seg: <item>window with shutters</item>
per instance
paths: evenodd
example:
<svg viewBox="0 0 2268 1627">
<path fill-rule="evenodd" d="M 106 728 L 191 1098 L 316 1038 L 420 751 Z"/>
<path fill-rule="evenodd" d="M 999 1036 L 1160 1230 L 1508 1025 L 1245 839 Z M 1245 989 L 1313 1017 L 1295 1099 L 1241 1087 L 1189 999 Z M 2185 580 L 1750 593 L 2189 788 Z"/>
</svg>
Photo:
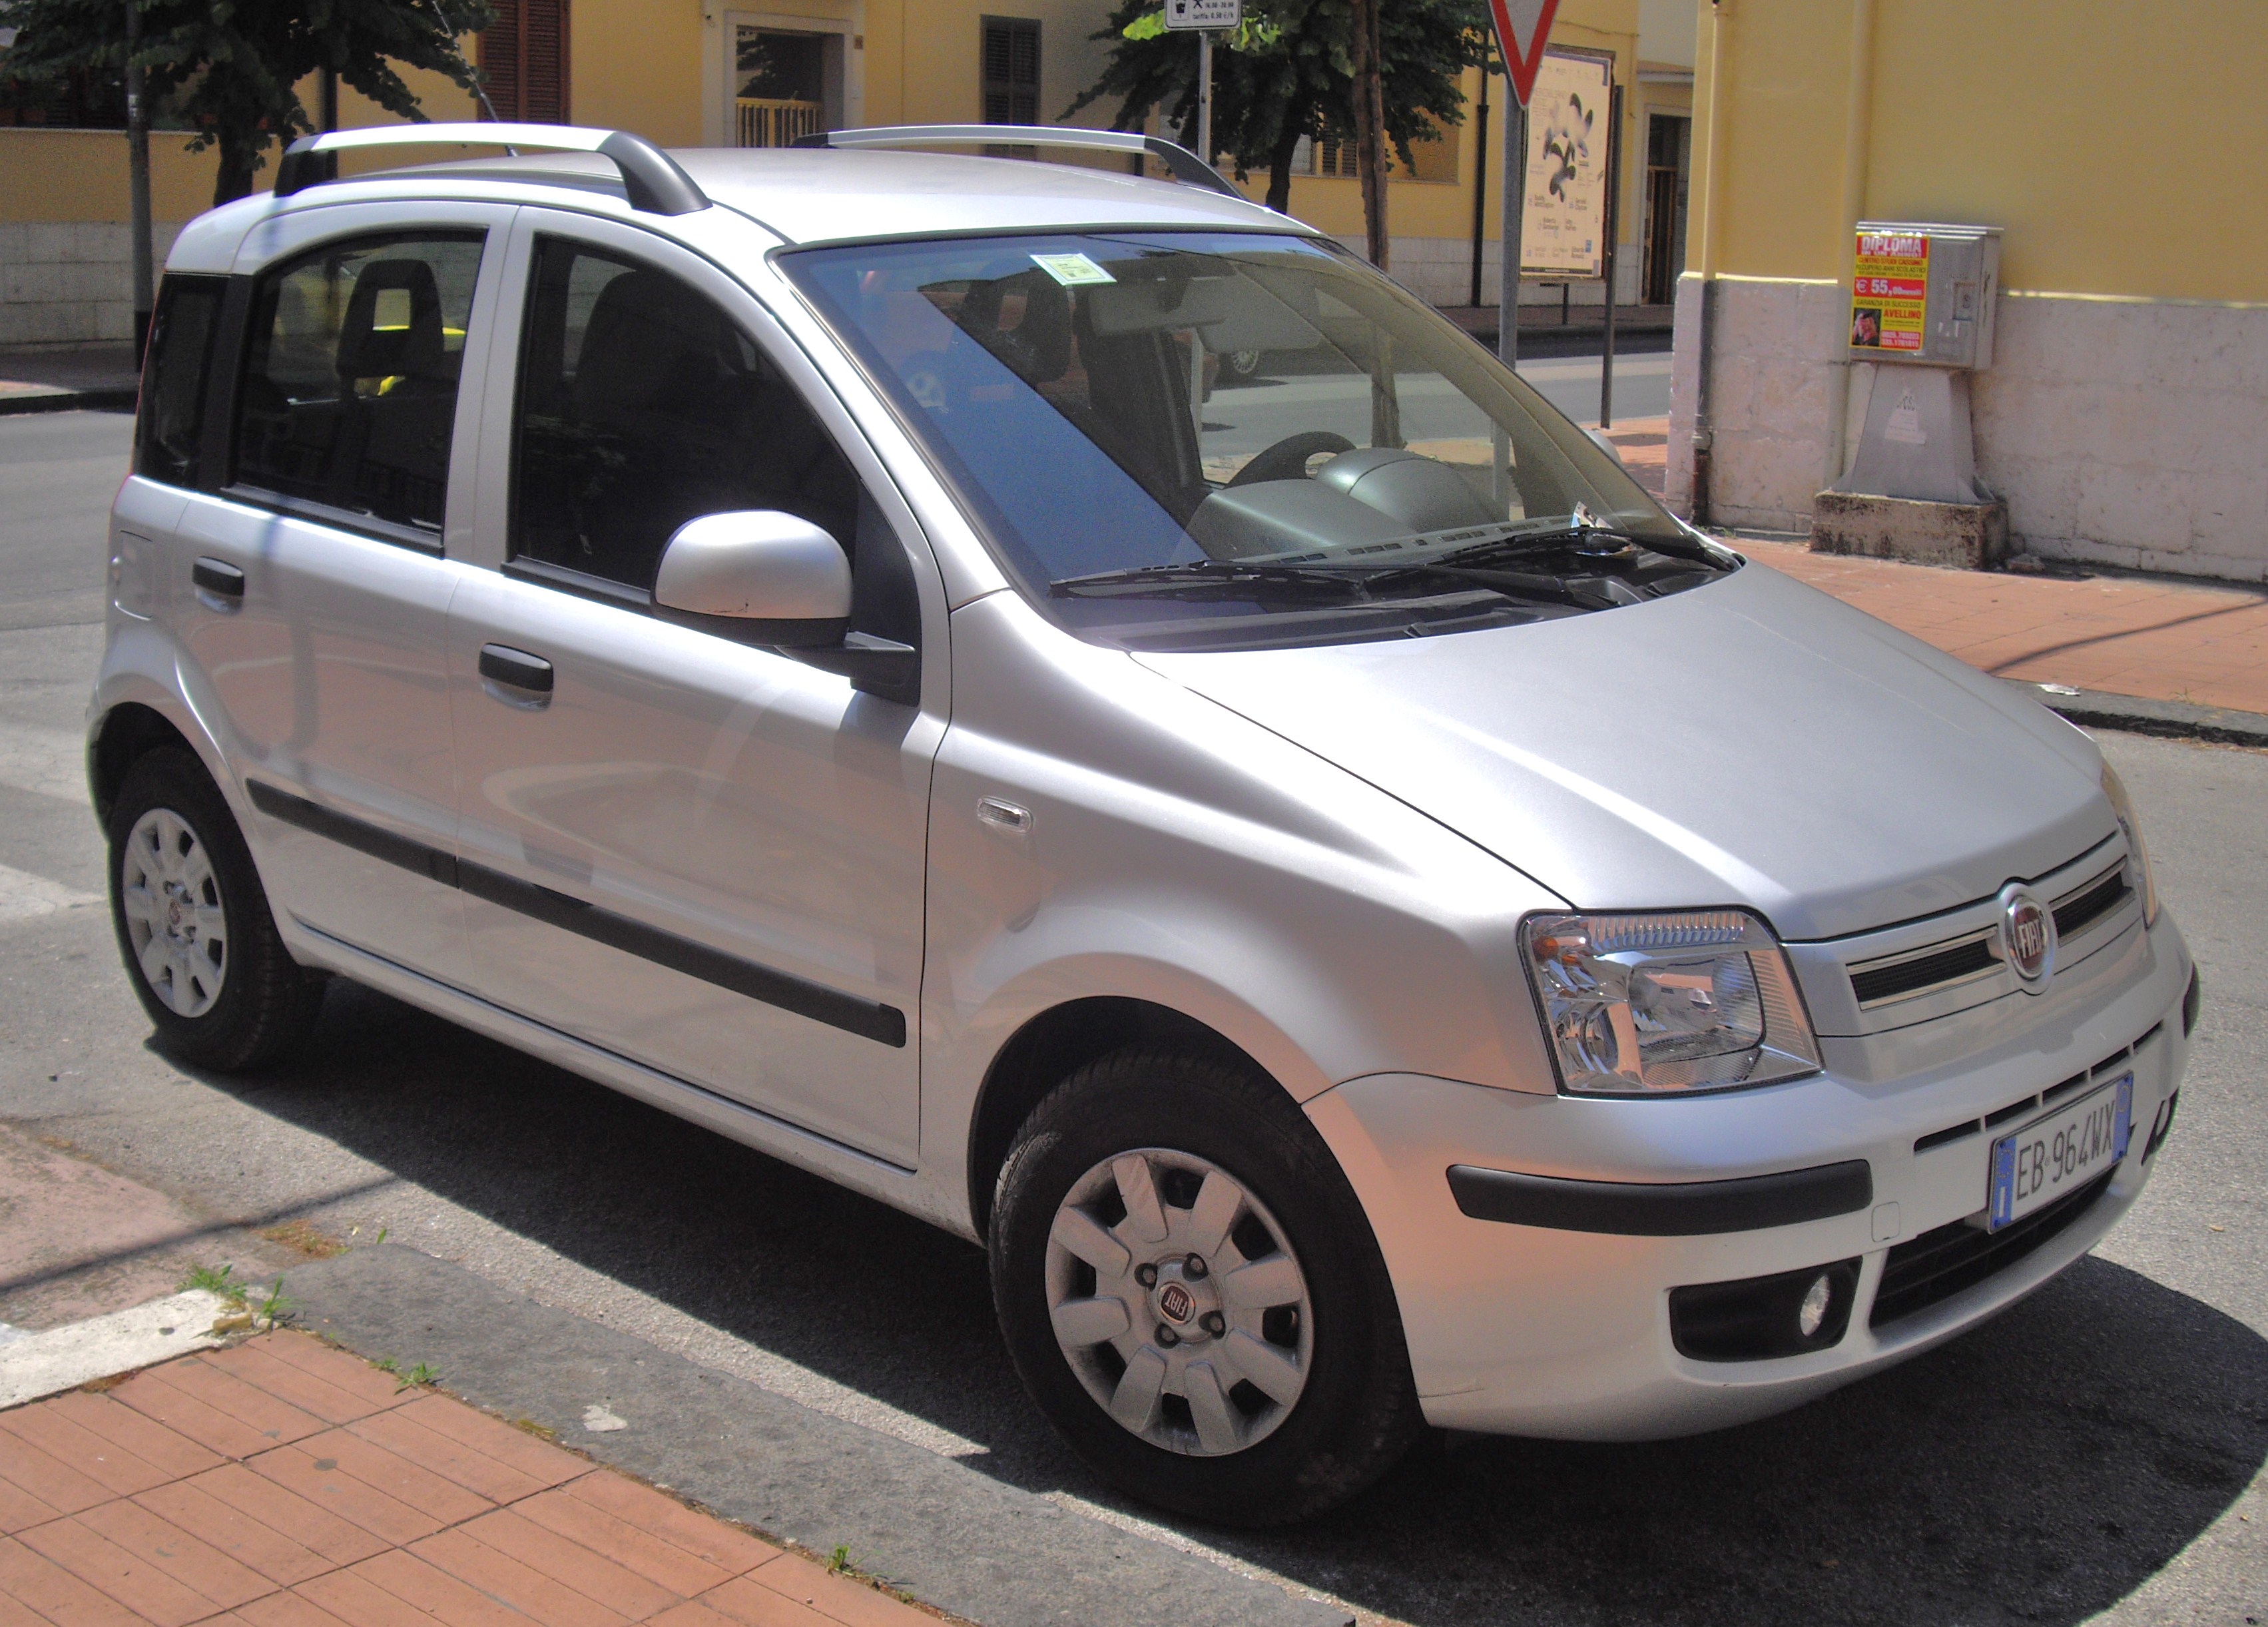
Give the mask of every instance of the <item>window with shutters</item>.
<svg viewBox="0 0 2268 1627">
<path fill-rule="evenodd" d="M 479 63 L 497 119 L 510 122 L 564 123 L 570 121 L 569 80 L 569 0 L 491 0 L 494 23 L 480 35 Z"/>
<path fill-rule="evenodd" d="M 1039 123 L 1041 33 L 1038 20 L 988 17 L 983 19 L 982 89 L 983 120 L 986 123 L 1027 125 Z"/>
</svg>

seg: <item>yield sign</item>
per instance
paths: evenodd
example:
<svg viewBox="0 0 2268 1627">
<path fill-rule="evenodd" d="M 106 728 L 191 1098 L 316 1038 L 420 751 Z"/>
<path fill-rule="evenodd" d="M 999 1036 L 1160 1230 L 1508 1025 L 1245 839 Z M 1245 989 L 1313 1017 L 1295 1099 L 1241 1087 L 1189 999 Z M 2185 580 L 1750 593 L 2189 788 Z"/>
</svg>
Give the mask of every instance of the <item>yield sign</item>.
<svg viewBox="0 0 2268 1627">
<path fill-rule="evenodd" d="M 1553 21 L 1558 0 L 1490 0 L 1500 50 L 1520 104 L 1524 107 L 1530 99 L 1544 46 Z"/>
</svg>

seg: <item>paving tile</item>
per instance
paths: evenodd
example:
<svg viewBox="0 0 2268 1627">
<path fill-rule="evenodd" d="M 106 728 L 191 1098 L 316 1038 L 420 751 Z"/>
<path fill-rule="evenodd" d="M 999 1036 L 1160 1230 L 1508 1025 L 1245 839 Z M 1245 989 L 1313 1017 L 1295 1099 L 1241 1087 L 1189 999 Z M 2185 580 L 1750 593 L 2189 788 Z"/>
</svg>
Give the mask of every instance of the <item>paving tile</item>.
<svg viewBox="0 0 2268 1627">
<path fill-rule="evenodd" d="M 706 1605 L 695 1601 L 686 1601 L 653 1618 L 653 1627 L 742 1627 L 740 1623 Z M 812 1616 L 813 1627 L 823 1627 L 824 1619 Z"/>
<path fill-rule="evenodd" d="M 344 1424 L 393 1405 L 393 1383 L 386 1384 L 387 1399 L 381 1400 L 369 1393 L 367 1387 L 347 1388 L 273 1355 L 257 1341 L 196 1358 L 216 1370 L 230 1374 L 332 1425 Z"/>
<path fill-rule="evenodd" d="M 340 1618 L 295 1592 L 279 1592 L 248 1604 L 232 1613 L 235 1622 L 245 1627 L 346 1627 Z"/>
<path fill-rule="evenodd" d="M 335 1564 L 291 1535 L 219 1500 L 200 1486 L 179 1483 L 142 1493 L 132 1502 L 277 1586 L 286 1587 L 337 1567 Z M 290 1495 L 261 1481 L 279 1499 Z M 355 1537 L 367 1542 L 366 1535 L 354 1530 Z"/>
<path fill-rule="evenodd" d="M 347 1432 L 491 1503 L 500 1505 L 541 1491 L 555 1482 L 540 1480 L 457 1438 L 428 1426 L 424 1417 L 446 1424 L 451 1420 L 432 1413 L 413 1417 L 406 1410 L 375 1415 L 348 1426 Z M 578 1471 L 587 1472 L 589 1465 L 576 1463 Z M 470 1409 L 459 1409 L 471 1416 Z"/>
<path fill-rule="evenodd" d="M 292 1591 L 350 1627 L 433 1627 L 432 1619 L 415 1606 L 351 1571 L 339 1571 L 301 1585 Z"/>
<path fill-rule="evenodd" d="M 564 1566 L 547 1572 L 494 1549 L 463 1528 L 442 1532 L 413 1545 L 410 1551 L 438 1570 L 522 1613 L 544 1627 L 623 1627 L 631 1618 L 577 1589 L 578 1568 Z"/>
<path fill-rule="evenodd" d="M 247 1469 L 380 1539 L 387 1545 L 399 1545 L 431 1534 L 450 1521 L 436 1518 L 342 1469 L 333 1457 L 316 1457 L 299 1444 L 274 1450 L 247 1461 Z"/>
<path fill-rule="evenodd" d="M 106 1395 L 74 1391 L 44 1403 L 88 1432 L 118 1446 L 173 1478 L 187 1477 L 218 1465 L 222 1457 L 209 1448 Z"/>
<path fill-rule="evenodd" d="M 556 1485 L 593 1471 L 590 1461 L 444 1395 L 426 1394 L 388 1416 L 413 1419 L 438 1433 L 463 1443 L 501 1463 L 546 1485 Z"/>
<path fill-rule="evenodd" d="M 400 1379 L 352 1354 L 327 1344 L 311 1335 L 286 1330 L 263 1336 L 250 1344 L 261 1353 L 358 1397 L 374 1410 L 406 1404 L 417 1391 L 403 1391 Z"/>
<path fill-rule="evenodd" d="M 580 1477 L 564 1488 L 565 1495 L 585 1502 L 736 1575 L 777 1557 L 781 1550 L 690 1509 L 656 1491 L 614 1473 L 602 1471 Z"/>
<path fill-rule="evenodd" d="M 111 1496 L 127 1496 L 175 1478 L 132 1453 L 77 1424 L 46 1401 L 0 1415 L 0 1430 L 103 1486 Z"/>
<path fill-rule="evenodd" d="M 357 1565 L 350 1574 L 368 1580 L 445 1627 L 530 1627 L 526 1616 L 411 1553 L 398 1549 Z"/>
<path fill-rule="evenodd" d="M 466 1535 L 509 1559 L 559 1581 L 624 1619 L 641 1620 L 728 1578 L 727 1573 L 653 1536 L 616 1521 L 618 1529 L 676 1559 L 675 1581 L 662 1579 L 655 1554 L 637 1552 L 635 1545 L 606 1540 L 618 1534 L 594 1525 L 573 1538 L 524 1518 L 520 1511 L 559 1495 L 547 1496 L 482 1518 L 460 1528 Z"/>
<path fill-rule="evenodd" d="M 54 1627 L 142 1627 L 139 1619 L 125 1606 L 13 1539 L 0 1538 L 0 1597 L 10 1598 L 32 1609 Z"/>
<path fill-rule="evenodd" d="M 382 1550 L 387 1544 L 382 1538 L 279 1483 L 241 1465 L 226 1465 L 188 1483 L 190 1488 L 205 1493 L 228 1507 L 273 1530 L 286 1535 L 338 1566 L 351 1564 Z"/>
<path fill-rule="evenodd" d="M 63 1513 L 28 1490 L 4 1478 L 0 1478 L 0 1535 L 5 1535 L 59 1517 Z"/>
<path fill-rule="evenodd" d="M 512 1519 L 521 1520 L 569 1542 L 588 1548 L 677 1598 L 690 1598 L 722 1583 L 733 1573 L 562 1490 L 529 1498 L 497 1515 L 487 1516 L 467 1528 L 478 1532 Z"/>
<path fill-rule="evenodd" d="M 11 1433 L 0 1432 L 0 1479 L 63 1513 L 75 1513 L 110 1499 L 112 1493 L 99 1483 Z"/>
<path fill-rule="evenodd" d="M 432 1518 L 438 1526 L 458 1523 L 491 1510 L 497 1502 L 350 1429 L 341 1429 L 298 1443 L 294 1448 L 318 1461 L 335 1461 L 340 1470 Z"/>
<path fill-rule="evenodd" d="M 800 1598 L 792 1598 L 777 1591 L 756 1587 L 750 1578 L 735 1578 L 693 1602 L 713 1611 L 733 1627 L 838 1627 L 837 1621 Z"/>
<path fill-rule="evenodd" d="M 4 1592 L 0 1592 L 0 1627 L 51 1627 L 45 1618 Z"/>
<path fill-rule="evenodd" d="M 855 1580 L 830 1575 L 814 1562 L 785 1556 L 780 1560 L 705 1594 L 698 1600 L 747 1627 L 771 1627 L 775 1622 L 824 1622 L 843 1627 L 914 1627 L 923 1617 L 901 1602 Z M 784 1617 L 776 1613 L 784 1605 L 794 1613 Z"/>
<path fill-rule="evenodd" d="M 121 1500 L 87 1511 L 77 1520 L 117 1547 L 149 1564 L 220 1608 L 232 1608 L 274 1591 L 278 1584 L 175 1524 L 134 1501 Z"/>
<path fill-rule="evenodd" d="M 114 1397 L 227 1455 L 242 1457 L 315 1433 L 327 1426 L 324 1420 L 197 1358 L 173 1362 L 144 1376 L 201 1404 L 204 1411 L 170 1417 L 148 1407 L 136 1379 L 112 1392 Z M 202 1431 L 199 1422 L 217 1416 L 232 1421 L 239 1433 L 247 1430 L 261 1442 L 256 1447 L 225 1446 Z"/>
<path fill-rule="evenodd" d="M 27 1548 L 126 1607 L 140 1618 L 163 1627 L 184 1627 L 216 1612 L 220 1605 L 166 1573 L 152 1562 L 114 1543 L 76 1517 L 33 1528 L 18 1539 Z"/>
</svg>

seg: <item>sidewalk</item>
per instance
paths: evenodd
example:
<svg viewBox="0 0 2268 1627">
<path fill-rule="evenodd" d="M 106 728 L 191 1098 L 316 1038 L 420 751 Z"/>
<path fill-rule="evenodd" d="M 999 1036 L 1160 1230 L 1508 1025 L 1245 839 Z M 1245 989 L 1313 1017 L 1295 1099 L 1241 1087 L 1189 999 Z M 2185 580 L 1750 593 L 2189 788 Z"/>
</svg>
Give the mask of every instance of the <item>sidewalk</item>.
<svg viewBox="0 0 2268 1627">
<path fill-rule="evenodd" d="M 128 408 L 135 405 L 139 382 L 131 343 L 121 342 L 60 346 L 0 346 L 0 416 L 41 411 Z"/>
<path fill-rule="evenodd" d="M 186 1627 L 202 1621 L 234 1627 L 615 1627 L 647 1620 L 666 1627 L 933 1627 L 937 1618 L 436 1393 L 413 1385 L 300 1333 L 283 1332 L 149 1369 L 122 1382 L 91 1386 L 0 1415 L 0 1623 L 11 1627 Z"/>
</svg>

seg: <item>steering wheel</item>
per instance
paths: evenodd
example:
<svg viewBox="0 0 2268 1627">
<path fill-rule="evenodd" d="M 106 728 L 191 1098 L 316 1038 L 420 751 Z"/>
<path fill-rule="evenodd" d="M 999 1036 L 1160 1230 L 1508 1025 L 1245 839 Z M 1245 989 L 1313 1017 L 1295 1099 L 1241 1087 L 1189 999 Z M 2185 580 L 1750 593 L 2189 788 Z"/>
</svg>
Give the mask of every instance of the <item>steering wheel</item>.
<svg viewBox="0 0 2268 1627">
<path fill-rule="evenodd" d="M 1355 449 L 1352 442 L 1334 431 L 1309 431 L 1285 437 L 1255 456 L 1226 483 L 1229 489 L 1264 481 L 1305 478 L 1307 462 L 1319 453 L 1341 453 Z"/>
</svg>

